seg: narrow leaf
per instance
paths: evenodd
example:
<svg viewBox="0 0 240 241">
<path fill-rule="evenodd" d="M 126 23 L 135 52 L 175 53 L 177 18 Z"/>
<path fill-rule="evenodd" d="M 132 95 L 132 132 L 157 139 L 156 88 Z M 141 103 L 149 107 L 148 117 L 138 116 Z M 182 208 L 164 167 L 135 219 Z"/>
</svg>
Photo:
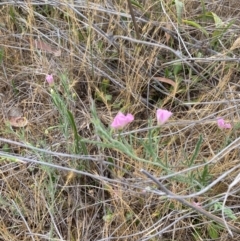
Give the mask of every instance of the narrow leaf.
<svg viewBox="0 0 240 241">
<path fill-rule="evenodd" d="M 182 20 L 182 22 L 190 26 L 192 26 L 200 30 L 201 31 L 208 37 L 208 32 L 199 24 L 193 21 L 189 20 Z"/>
<path fill-rule="evenodd" d="M 200 136 L 195 149 L 192 157 L 190 161 L 190 166 L 191 166 L 199 153 L 201 145 L 203 140 L 202 135 L 200 135 Z"/>
<path fill-rule="evenodd" d="M 175 0 L 176 9 L 177 13 L 177 18 L 179 23 L 181 23 L 182 19 L 183 4 L 181 1 L 177 0 Z"/>
</svg>

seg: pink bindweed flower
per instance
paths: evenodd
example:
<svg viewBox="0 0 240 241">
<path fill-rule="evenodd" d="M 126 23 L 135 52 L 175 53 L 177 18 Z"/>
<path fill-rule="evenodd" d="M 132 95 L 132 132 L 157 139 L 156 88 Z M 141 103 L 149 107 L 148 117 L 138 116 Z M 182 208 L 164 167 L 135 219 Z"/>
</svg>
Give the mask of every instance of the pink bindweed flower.
<svg viewBox="0 0 240 241">
<path fill-rule="evenodd" d="M 167 122 L 170 117 L 171 117 L 173 113 L 169 111 L 162 109 L 158 109 L 156 113 L 156 114 L 158 125 L 162 125 L 166 122 Z"/>
<path fill-rule="evenodd" d="M 112 128 L 116 129 L 120 129 L 124 128 L 127 124 L 131 123 L 134 119 L 134 116 L 131 114 L 124 115 L 123 113 L 119 112 L 115 117 L 111 125 Z"/>
<path fill-rule="evenodd" d="M 46 78 L 46 80 L 51 87 L 54 83 L 53 75 L 51 74 L 52 75 L 47 75 Z"/>
<path fill-rule="evenodd" d="M 201 207 L 201 203 L 199 202 L 197 202 L 193 201 L 192 204 L 197 207 Z"/>
<path fill-rule="evenodd" d="M 231 124 L 227 123 L 226 124 L 223 118 L 219 118 L 217 121 L 218 127 L 221 129 L 231 129 L 232 125 L 231 127 Z"/>
</svg>

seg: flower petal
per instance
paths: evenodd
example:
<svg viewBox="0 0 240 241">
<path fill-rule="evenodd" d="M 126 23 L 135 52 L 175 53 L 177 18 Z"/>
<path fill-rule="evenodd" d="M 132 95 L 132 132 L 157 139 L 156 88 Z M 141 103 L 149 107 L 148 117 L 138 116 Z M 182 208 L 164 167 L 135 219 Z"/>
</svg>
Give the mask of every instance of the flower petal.
<svg viewBox="0 0 240 241">
<path fill-rule="evenodd" d="M 156 115 L 158 124 L 161 125 L 162 125 L 167 122 L 170 117 L 171 117 L 173 113 L 167 110 L 162 109 L 158 109 Z"/>
<path fill-rule="evenodd" d="M 220 128 L 224 128 L 225 122 L 223 118 L 221 118 L 217 120 L 218 127 Z"/>
<path fill-rule="evenodd" d="M 220 129 L 231 129 L 232 128 L 231 124 L 227 123 L 226 124 L 223 118 L 219 118 L 217 121 L 217 124 Z"/>
<path fill-rule="evenodd" d="M 231 129 L 232 128 L 231 124 L 228 123 L 224 125 L 224 128 L 227 129 Z"/>
<path fill-rule="evenodd" d="M 111 125 L 112 128 L 116 129 L 120 129 L 124 128 L 127 124 L 131 123 L 134 119 L 134 116 L 131 114 L 127 114 L 126 116 L 121 112 L 119 112 L 115 117 Z"/>
<path fill-rule="evenodd" d="M 53 85 L 54 83 L 53 75 L 51 74 L 52 75 L 47 75 L 46 77 L 46 81 L 47 81 L 49 85 Z"/>
</svg>

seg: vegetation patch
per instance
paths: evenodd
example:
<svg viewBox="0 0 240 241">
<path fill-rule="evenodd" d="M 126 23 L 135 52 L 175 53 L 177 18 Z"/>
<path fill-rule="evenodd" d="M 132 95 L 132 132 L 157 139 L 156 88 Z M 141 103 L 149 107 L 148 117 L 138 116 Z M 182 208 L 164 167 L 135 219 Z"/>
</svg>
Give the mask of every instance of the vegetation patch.
<svg viewBox="0 0 240 241">
<path fill-rule="evenodd" d="M 239 50 L 240 46 L 239 13 L 239 1 L 182 0 L 72 1 L 45 1 L 7 1 L 0 3 L 0 101 L 1 105 L 0 146 L 0 175 L 1 179 L 0 212 L 0 240 L 8 241 L 31 240 L 92 241 L 127 240 L 131 241 L 184 240 L 240 240 L 239 203 L 239 168 L 239 100 Z"/>
</svg>

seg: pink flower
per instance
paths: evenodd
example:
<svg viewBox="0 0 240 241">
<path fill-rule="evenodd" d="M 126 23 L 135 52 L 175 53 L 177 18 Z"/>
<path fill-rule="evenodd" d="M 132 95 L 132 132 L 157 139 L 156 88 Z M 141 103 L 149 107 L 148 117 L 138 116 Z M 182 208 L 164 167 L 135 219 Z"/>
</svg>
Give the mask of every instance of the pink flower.
<svg viewBox="0 0 240 241">
<path fill-rule="evenodd" d="M 162 109 L 158 109 L 156 113 L 156 114 L 158 125 L 163 125 L 166 121 L 167 123 L 167 120 L 171 117 L 173 113 L 169 111 Z"/>
<path fill-rule="evenodd" d="M 230 129 L 232 127 L 231 124 L 225 123 L 225 122 L 223 118 L 221 118 L 217 120 L 218 127 L 221 129 Z"/>
<path fill-rule="evenodd" d="M 201 203 L 199 202 L 197 202 L 193 201 L 192 204 L 197 207 L 201 207 Z"/>
<path fill-rule="evenodd" d="M 51 74 L 52 75 L 47 75 L 46 78 L 46 80 L 51 87 L 54 83 L 53 75 Z"/>
<path fill-rule="evenodd" d="M 126 117 L 123 113 L 119 112 L 114 119 L 111 125 L 112 128 L 117 129 L 121 129 L 134 120 L 134 116 L 131 114 L 127 114 Z"/>
</svg>

